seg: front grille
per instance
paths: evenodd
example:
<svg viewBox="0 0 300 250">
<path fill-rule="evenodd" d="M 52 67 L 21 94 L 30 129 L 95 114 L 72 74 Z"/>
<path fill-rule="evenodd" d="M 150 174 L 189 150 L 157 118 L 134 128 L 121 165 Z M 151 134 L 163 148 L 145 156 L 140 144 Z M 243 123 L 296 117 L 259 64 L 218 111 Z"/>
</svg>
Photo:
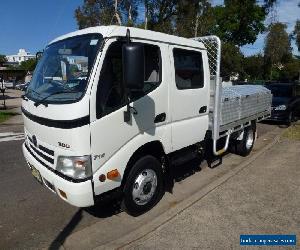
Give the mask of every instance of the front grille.
<svg viewBox="0 0 300 250">
<path fill-rule="evenodd" d="M 49 155 L 54 156 L 54 151 L 47 148 L 41 145 L 38 145 L 38 148 L 43 151 Z M 33 145 L 33 141 L 32 138 L 28 136 L 28 138 Z"/>
<path fill-rule="evenodd" d="M 54 163 L 54 151 L 44 146 L 39 144 L 40 145 L 35 146 L 31 137 L 29 136 L 27 136 L 28 140 L 28 144 L 27 147 L 30 148 L 30 152 L 34 157 L 39 159 L 40 161 L 43 160 L 45 164 L 46 163 L 50 163 L 52 166 Z"/>
</svg>

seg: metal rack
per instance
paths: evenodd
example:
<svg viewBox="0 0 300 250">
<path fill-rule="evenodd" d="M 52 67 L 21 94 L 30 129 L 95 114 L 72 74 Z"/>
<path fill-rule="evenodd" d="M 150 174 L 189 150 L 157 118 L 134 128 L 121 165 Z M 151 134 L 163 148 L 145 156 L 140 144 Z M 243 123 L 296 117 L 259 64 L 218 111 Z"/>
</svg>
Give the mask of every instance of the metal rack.
<svg viewBox="0 0 300 250">
<path fill-rule="evenodd" d="M 196 37 L 191 39 L 201 42 L 207 50 L 207 53 L 210 71 L 211 82 L 210 87 L 211 85 L 210 92 L 211 102 L 209 111 L 210 115 L 210 127 L 212 132 L 213 146 L 213 151 L 215 155 L 219 155 L 223 153 L 227 149 L 230 135 L 230 130 L 228 133 L 225 148 L 221 150 L 217 151 L 217 141 L 220 137 L 220 118 L 219 120 L 220 114 L 221 104 L 220 99 L 221 101 L 221 94 L 222 88 L 220 78 L 221 49 L 221 42 L 218 36 L 206 36 L 202 37 Z"/>
<path fill-rule="evenodd" d="M 207 50 L 211 81 L 210 88 L 210 95 L 211 99 L 209 113 L 209 119 L 210 121 L 209 128 L 212 132 L 213 148 L 213 153 L 218 156 L 227 150 L 229 143 L 230 136 L 233 132 L 241 130 L 245 127 L 251 125 L 251 121 L 255 120 L 258 121 L 262 120 L 270 116 L 272 95 L 270 91 L 261 86 L 250 86 L 250 85 L 226 87 L 222 88 L 222 85 L 220 75 L 221 51 L 221 40 L 216 36 L 206 36 L 204 37 L 191 38 L 194 40 L 201 42 Z M 217 150 L 217 141 L 222 137 L 226 137 L 226 142 L 224 148 Z"/>
</svg>

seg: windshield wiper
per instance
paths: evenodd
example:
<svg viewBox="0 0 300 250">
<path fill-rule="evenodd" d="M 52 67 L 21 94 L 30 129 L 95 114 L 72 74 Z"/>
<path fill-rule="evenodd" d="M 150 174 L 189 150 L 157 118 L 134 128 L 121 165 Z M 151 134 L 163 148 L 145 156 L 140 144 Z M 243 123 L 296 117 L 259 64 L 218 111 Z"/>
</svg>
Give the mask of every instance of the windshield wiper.
<svg viewBox="0 0 300 250">
<path fill-rule="evenodd" d="M 26 101 L 28 101 L 28 95 L 31 91 L 32 92 L 38 95 L 39 97 L 40 95 L 41 94 L 36 91 L 32 89 L 28 89 L 26 93 L 22 95 L 21 96 L 22 99 Z"/>
<path fill-rule="evenodd" d="M 37 107 L 41 104 L 45 105 L 46 108 L 48 105 L 48 103 L 44 102 L 45 100 L 54 95 L 65 93 L 78 93 L 77 91 L 73 91 L 69 90 L 67 91 L 59 90 L 61 91 L 54 92 L 45 97 L 40 100 L 36 101 L 34 104 L 35 107 Z"/>
<path fill-rule="evenodd" d="M 27 94 L 30 94 L 28 93 L 32 92 L 40 96 L 41 94 L 38 92 L 32 89 L 28 89 L 27 93 L 23 94 L 25 95 L 22 96 L 27 97 Z"/>
</svg>

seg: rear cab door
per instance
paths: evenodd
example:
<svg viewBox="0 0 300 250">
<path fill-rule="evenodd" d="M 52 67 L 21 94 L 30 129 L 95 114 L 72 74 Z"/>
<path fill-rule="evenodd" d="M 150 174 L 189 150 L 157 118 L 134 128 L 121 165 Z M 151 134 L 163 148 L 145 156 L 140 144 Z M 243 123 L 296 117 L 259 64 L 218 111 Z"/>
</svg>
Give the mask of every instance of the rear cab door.
<svg viewBox="0 0 300 250">
<path fill-rule="evenodd" d="M 169 48 L 170 61 L 172 70 L 170 86 L 170 99 L 172 131 L 172 147 L 173 151 L 177 150 L 204 140 L 206 132 L 208 128 L 209 118 L 208 114 L 209 110 L 209 71 L 207 61 L 207 55 L 205 50 L 174 45 L 170 45 Z"/>
</svg>

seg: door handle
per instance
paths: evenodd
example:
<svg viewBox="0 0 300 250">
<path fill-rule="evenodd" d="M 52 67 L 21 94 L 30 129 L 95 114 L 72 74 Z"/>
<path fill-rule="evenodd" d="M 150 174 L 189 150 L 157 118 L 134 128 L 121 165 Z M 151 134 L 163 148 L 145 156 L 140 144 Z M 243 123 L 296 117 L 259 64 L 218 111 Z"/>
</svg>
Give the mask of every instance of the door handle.
<svg viewBox="0 0 300 250">
<path fill-rule="evenodd" d="M 154 123 L 157 123 L 164 122 L 166 118 L 166 113 L 162 113 L 157 115 L 156 116 L 154 120 Z"/>
<path fill-rule="evenodd" d="M 207 109 L 207 106 L 202 106 L 199 110 L 199 114 L 206 113 Z"/>
</svg>

